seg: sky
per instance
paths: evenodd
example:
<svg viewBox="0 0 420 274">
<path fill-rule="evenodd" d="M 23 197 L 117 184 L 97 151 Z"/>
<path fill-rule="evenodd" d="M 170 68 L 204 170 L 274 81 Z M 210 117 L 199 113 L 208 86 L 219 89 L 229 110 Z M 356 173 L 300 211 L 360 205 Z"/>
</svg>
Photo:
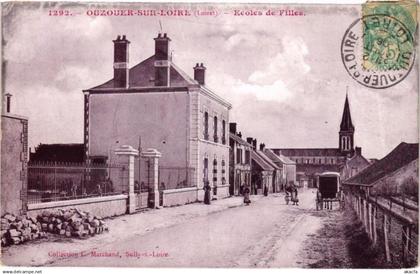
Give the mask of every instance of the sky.
<svg viewBox="0 0 420 274">
<path fill-rule="evenodd" d="M 193 5 L 174 4 L 165 7 L 154 4 L 123 6 L 77 5 L 38 3 L 14 3 L 3 9 L 4 16 L 3 31 L 4 76 L 3 91 L 12 93 L 12 112 L 29 118 L 29 146 L 33 147 L 40 143 L 83 143 L 83 90 L 100 84 L 112 78 L 113 72 L 113 39 L 124 33 L 130 41 L 130 68 L 154 54 L 154 39 L 161 28 L 172 40 L 173 62 L 192 77 L 195 63 L 203 63 L 206 67 L 206 85 L 233 104 L 229 121 L 238 123 L 238 129 L 246 137 L 250 136 L 272 148 L 280 147 L 327 148 L 338 147 L 338 132 L 347 89 L 355 131 L 355 144 L 362 147 L 363 154 L 368 158 L 382 158 L 401 142 L 418 142 L 417 114 L 418 96 L 418 68 L 414 67 L 408 76 L 396 86 L 385 89 L 372 89 L 362 86 L 348 75 L 341 60 L 340 45 L 345 31 L 360 15 L 360 6 L 272 5 L 230 4 L 229 6 L 209 4 Z M 131 17 L 87 16 L 86 11 L 93 8 L 170 9 L 217 10 L 220 15 L 211 17 L 147 17 L 135 16 Z M 232 16 L 233 10 L 255 10 L 282 9 L 286 8 L 304 12 L 305 16 L 286 17 L 266 16 Z M 48 16 L 49 9 L 68 9 L 77 16 Z"/>
</svg>

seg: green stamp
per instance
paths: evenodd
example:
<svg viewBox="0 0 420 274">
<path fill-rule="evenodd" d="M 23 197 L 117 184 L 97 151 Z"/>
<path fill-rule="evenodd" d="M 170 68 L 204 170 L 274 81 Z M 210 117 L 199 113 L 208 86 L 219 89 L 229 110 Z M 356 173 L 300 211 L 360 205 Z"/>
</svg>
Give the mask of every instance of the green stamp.
<svg viewBox="0 0 420 274">
<path fill-rule="evenodd" d="M 362 14 L 364 19 L 363 32 L 363 44 L 364 52 L 363 56 L 364 60 L 363 65 L 365 69 L 370 70 L 380 70 L 378 71 L 391 70 L 408 69 L 409 55 L 413 55 L 415 50 L 413 33 L 414 34 L 416 30 L 416 5 L 415 1 L 397 1 L 393 2 L 369 2 L 363 5 L 362 10 Z"/>
<path fill-rule="evenodd" d="M 416 5 L 414 1 L 398 1 L 394 2 L 369 2 L 362 7 L 362 17 L 351 24 L 344 35 L 341 46 L 342 61 L 349 75 L 361 84 L 370 88 L 381 89 L 391 87 L 402 81 L 410 72 L 414 64 L 416 49 L 416 45 L 414 36 L 417 27 L 416 16 Z"/>
<path fill-rule="evenodd" d="M 412 57 L 414 54 L 414 40 L 408 28 L 395 18 L 385 15 L 371 15 L 363 17 L 363 67 L 367 70 L 383 71 L 394 70 L 407 70 L 410 68 Z"/>
</svg>

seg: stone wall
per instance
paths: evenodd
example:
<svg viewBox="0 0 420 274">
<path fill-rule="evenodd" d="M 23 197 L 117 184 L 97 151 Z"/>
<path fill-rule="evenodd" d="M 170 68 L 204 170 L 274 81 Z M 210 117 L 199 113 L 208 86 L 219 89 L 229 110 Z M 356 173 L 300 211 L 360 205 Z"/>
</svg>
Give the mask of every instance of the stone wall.
<svg viewBox="0 0 420 274">
<path fill-rule="evenodd" d="M 94 215 L 102 217 L 108 217 L 122 215 L 127 212 L 127 202 L 128 196 L 121 194 L 123 195 L 118 195 L 98 197 L 63 201 L 50 202 L 34 204 L 29 204 L 27 214 L 30 216 L 35 216 L 41 213 L 45 210 L 47 210 L 77 208 L 81 210 L 86 211 Z"/>
<path fill-rule="evenodd" d="M 165 190 L 163 192 L 163 206 L 166 207 L 179 205 L 183 205 L 188 203 L 192 203 L 197 201 L 197 188 L 193 187 L 194 188 L 185 188 L 181 189 Z"/>
<path fill-rule="evenodd" d="M 27 159 L 28 155 L 27 138 L 28 138 L 27 133 L 28 121 L 26 118 L 9 114 L 4 114 L 1 118 L 1 170 L 1 215 L 7 212 L 15 214 L 21 214 L 26 210 L 27 192 Z"/>
</svg>

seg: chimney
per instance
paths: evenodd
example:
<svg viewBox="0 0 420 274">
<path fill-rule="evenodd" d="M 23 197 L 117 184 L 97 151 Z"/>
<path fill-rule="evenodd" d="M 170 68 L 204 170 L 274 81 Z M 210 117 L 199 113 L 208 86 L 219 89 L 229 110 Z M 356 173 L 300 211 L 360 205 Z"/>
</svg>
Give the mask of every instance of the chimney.
<svg viewBox="0 0 420 274">
<path fill-rule="evenodd" d="M 236 134 L 237 128 L 237 124 L 235 123 L 229 123 L 229 132 L 235 134 Z"/>
<path fill-rule="evenodd" d="M 154 65 L 155 73 L 155 86 L 170 86 L 170 64 L 169 47 L 169 43 L 171 40 L 165 32 L 163 35 L 160 32 L 156 38 L 154 38 L 155 42 L 155 61 Z"/>
<path fill-rule="evenodd" d="M 252 145 L 253 139 L 252 137 L 247 137 L 246 139 L 247 143 L 250 143 L 248 144 Z"/>
<path fill-rule="evenodd" d="M 197 63 L 195 67 L 193 68 L 194 70 L 194 80 L 195 80 L 201 85 L 205 85 L 205 73 L 206 67 L 204 67 L 203 63 L 199 64 Z"/>
<path fill-rule="evenodd" d="M 125 35 L 122 36 L 118 35 L 116 39 L 117 40 L 113 40 L 114 44 L 114 85 L 115 88 L 128 88 L 129 84 L 129 71 L 128 67 L 129 59 L 129 47 L 130 41 L 127 40 Z"/>
<path fill-rule="evenodd" d="M 357 145 L 355 149 L 356 155 L 362 156 L 360 155 L 362 155 L 362 151 L 361 153 L 362 149 L 361 147 L 357 147 Z"/>
<path fill-rule="evenodd" d="M 5 103 L 5 109 L 6 113 L 10 113 L 11 111 L 11 100 L 12 94 L 8 93 L 6 93 L 5 96 L 6 97 L 5 100 L 6 98 Z"/>
<path fill-rule="evenodd" d="M 252 143 L 254 151 L 255 150 L 257 149 L 257 139 L 254 139 Z"/>
<path fill-rule="evenodd" d="M 260 143 L 260 150 L 263 151 L 264 151 L 265 145 L 264 143 Z"/>
</svg>

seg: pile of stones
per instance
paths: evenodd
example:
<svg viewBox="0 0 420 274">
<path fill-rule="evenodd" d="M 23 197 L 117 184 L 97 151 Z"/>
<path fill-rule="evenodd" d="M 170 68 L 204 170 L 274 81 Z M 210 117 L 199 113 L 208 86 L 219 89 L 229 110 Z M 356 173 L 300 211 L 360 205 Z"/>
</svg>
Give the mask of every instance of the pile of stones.
<svg viewBox="0 0 420 274">
<path fill-rule="evenodd" d="M 108 226 L 104 222 L 101 217 L 95 216 L 87 212 L 82 211 L 75 208 L 69 209 L 62 209 L 51 211 L 44 211 L 36 217 L 31 217 L 26 215 L 18 216 L 6 213 L 1 219 L 1 245 L 5 246 L 14 244 L 18 244 L 35 239 L 47 237 L 47 233 L 62 235 L 68 237 L 73 237 L 82 238 L 102 233 L 109 230 Z"/>
<path fill-rule="evenodd" d="M 37 218 L 26 216 L 14 216 L 16 215 L 6 213 L 1 219 L 1 246 L 5 246 L 13 244 L 19 244 L 31 240 L 46 237 L 46 232 L 42 231 L 40 222 L 38 222 Z"/>
</svg>

